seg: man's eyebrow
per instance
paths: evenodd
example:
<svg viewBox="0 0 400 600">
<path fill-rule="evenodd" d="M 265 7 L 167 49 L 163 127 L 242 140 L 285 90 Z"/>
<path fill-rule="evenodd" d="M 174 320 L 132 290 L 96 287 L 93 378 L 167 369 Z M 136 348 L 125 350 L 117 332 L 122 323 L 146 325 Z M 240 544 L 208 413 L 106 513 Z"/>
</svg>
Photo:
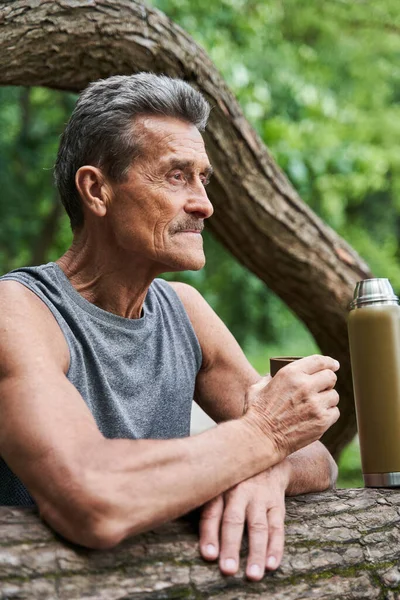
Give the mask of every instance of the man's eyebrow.
<svg viewBox="0 0 400 600">
<path fill-rule="evenodd" d="M 167 167 L 172 169 L 176 168 L 182 170 L 190 169 L 194 169 L 195 165 L 194 161 L 188 160 L 176 159 L 172 158 L 167 163 Z M 213 174 L 214 170 L 212 166 L 209 164 L 203 170 L 205 174 L 209 177 Z"/>
</svg>

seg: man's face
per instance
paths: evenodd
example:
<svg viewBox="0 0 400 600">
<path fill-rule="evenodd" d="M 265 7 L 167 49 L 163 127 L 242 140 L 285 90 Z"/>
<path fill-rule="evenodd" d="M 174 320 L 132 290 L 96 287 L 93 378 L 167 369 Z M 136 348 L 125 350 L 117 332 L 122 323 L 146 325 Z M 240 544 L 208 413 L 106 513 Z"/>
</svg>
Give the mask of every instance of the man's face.
<svg viewBox="0 0 400 600">
<path fill-rule="evenodd" d="M 124 182 L 112 185 L 113 199 L 108 210 L 108 214 L 116 244 L 126 251 L 134 252 L 136 258 L 142 257 L 160 272 L 166 271 L 195 270 L 202 268 L 205 262 L 201 232 L 204 226 L 204 220 L 212 215 L 213 209 L 206 193 L 205 188 L 212 171 L 201 135 L 196 127 L 181 120 L 161 117 L 143 117 L 136 121 L 135 128 L 141 140 L 142 154 L 131 166 Z"/>
</svg>

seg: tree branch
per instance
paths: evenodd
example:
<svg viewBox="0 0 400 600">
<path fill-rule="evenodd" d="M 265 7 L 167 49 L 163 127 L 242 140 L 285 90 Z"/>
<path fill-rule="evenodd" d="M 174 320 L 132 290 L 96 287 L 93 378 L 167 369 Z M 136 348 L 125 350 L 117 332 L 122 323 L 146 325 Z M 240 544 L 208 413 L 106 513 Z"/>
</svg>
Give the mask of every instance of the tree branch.
<svg viewBox="0 0 400 600">
<path fill-rule="evenodd" d="M 0 507 L 0 598 L 17 598 L 21 600 L 52 600 L 56 598 L 84 598 L 88 600 L 153 600 L 185 598 L 191 600 L 214 598 L 224 600 L 254 600 L 261 598 L 293 600 L 315 598 L 320 600 L 397 598 L 400 581 L 400 547 L 399 518 L 400 492 L 391 490 L 340 490 L 287 499 L 286 548 L 282 564 L 276 573 L 266 575 L 260 583 L 250 583 L 243 578 L 247 551 L 243 548 L 240 572 L 234 577 L 222 577 L 216 563 L 207 563 L 199 557 L 196 521 L 187 519 L 175 522 L 127 541 L 111 551 L 88 551 L 63 541 L 40 522 L 38 516 L 29 509 Z"/>
</svg>

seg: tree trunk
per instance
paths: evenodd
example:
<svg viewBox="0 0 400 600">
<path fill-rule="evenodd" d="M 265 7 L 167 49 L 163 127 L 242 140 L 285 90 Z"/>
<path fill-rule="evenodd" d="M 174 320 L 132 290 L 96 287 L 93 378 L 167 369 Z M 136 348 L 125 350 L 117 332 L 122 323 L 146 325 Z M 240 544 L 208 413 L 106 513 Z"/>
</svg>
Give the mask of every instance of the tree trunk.
<svg viewBox="0 0 400 600">
<path fill-rule="evenodd" d="M 360 490 L 341 490 L 287 499 L 286 548 L 282 564 L 276 573 L 267 574 L 260 583 L 250 583 L 243 575 L 247 549 L 243 548 L 240 572 L 234 577 L 222 577 L 216 563 L 207 563 L 199 557 L 195 520 L 181 520 L 136 537 L 109 551 L 91 551 L 76 547 L 60 539 L 41 523 L 36 513 L 28 509 L 0 507 L 0 600 L 55 600 L 146 600 L 186 598 L 196 600 L 211 598 L 227 600 L 247 600 L 260 598 L 293 600 L 315 598 L 320 600 L 353 598 L 394 600 L 400 598 L 400 543 L 399 520 L 400 493 L 396 491 Z"/>
<path fill-rule="evenodd" d="M 243 116 L 240 107 L 206 54 L 185 32 L 157 10 L 146 7 L 133 0 L 62 0 L 47 2 L 16 0 L 0 4 L 0 52 L 4 60 L 0 61 L 0 85 L 39 85 L 66 90 L 81 90 L 89 81 L 115 74 L 128 74 L 143 70 L 166 73 L 171 76 L 184 78 L 204 94 L 213 107 L 205 138 L 208 152 L 215 169 L 215 175 L 208 191 L 216 211 L 209 224 L 212 231 L 240 262 L 264 281 L 292 309 L 311 331 L 322 352 L 334 356 L 342 363 L 337 389 L 341 396 L 341 420 L 327 432 L 324 441 L 335 456 L 353 436 L 356 430 L 346 324 L 348 305 L 356 281 L 371 276 L 368 267 L 348 245 L 316 216 L 301 200 Z"/>
</svg>

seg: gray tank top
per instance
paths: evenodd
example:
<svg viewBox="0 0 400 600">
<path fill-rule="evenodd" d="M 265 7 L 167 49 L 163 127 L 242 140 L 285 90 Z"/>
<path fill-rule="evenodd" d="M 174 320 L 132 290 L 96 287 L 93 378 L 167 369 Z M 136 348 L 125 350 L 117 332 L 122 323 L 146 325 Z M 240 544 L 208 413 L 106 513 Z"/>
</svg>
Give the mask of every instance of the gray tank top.
<svg viewBox="0 0 400 600">
<path fill-rule="evenodd" d="M 74 288 L 56 262 L 37 267 L 21 268 L 0 277 L 0 281 L 14 280 L 29 288 L 47 305 L 59 325 L 68 345 L 70 356 L 70 364 L 67 377 L 80 393 L 91 411 L 100 430 L 106 438 L 149 439 L 162 439 L 184 437 L 190 435 L 190 417 L 196 377 L 202 362 L 200 345 L 182 303 L 173 288 L 162 279 L 154 279 L 148 291 L 140 319 L 127 319 L 105 311 L 83 298 Z M 33 505 L 34 501 L 18 478 L 0 457 L 0 505 Z"/>
</svg>

